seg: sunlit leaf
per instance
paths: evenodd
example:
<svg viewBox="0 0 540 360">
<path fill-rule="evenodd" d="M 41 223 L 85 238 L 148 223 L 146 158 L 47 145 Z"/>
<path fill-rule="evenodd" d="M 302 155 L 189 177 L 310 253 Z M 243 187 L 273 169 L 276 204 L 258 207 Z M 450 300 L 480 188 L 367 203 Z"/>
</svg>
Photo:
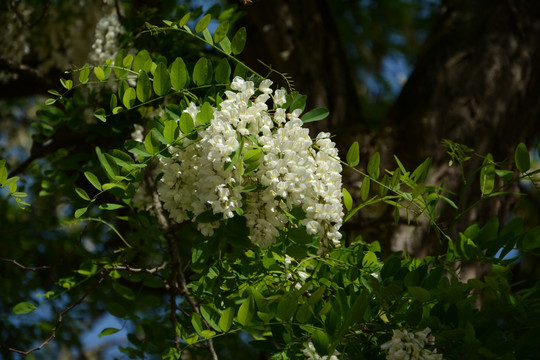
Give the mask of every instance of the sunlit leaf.
<svg viewBox="0 0 540 360">
<path fill-rule="evenodd" d="M 206 14 L 206 15 L 202 17 L 196 25 L 195 28 L 195 33 L 200 33 L 204 30 L 206 29 L 209 24 L 211 19 L 211 15 L 210 14 Z"/>
<path fill-rule="evenodd" d="M 12 310 L 14 314 L 23 314 L 28 313 L 33 311 L 37 308 L 33 303 L 27 302 L 20 302 L 14 306 Z"/>
<path fill-rule="evenodd" d="M 189 113 L 185 112 L 181 115 L 179 122 L 179 127 L 181 132 L 186 135 L 192 132 L 194 128 L 194 122 L 192 117 Z"/>
<path fill-rule="evenodd" d="M 128 109 L 130 109 L 134 104 L 137 96 L 136 94 L 136 90 L 133 88 L 129 87 L 125 92 L 122 99 L 124 106 Z"/>
<path fill-rule="evenodd" d="M 216 28 L 216 29 L 213 36 L 213 40 L 216 44 L 221 42 L 226 36 L 229 29 L 229 23 L 230 22 L 226 21 L 222 23 Z"/>
<path fill-rule="evenodd" d="M 188 82 L 188 73 L 187 68 L 183 60 L 183 59 L 177 57 L 171 66 L 170 75 L 171 84 L 173 89 L 178 91 L 184 89 Z"/>
<path fill-rule="evenodd" d="M 349 211 L 352 209 L 353 201 L 353 200 L 350 194 L 347 189 L 343 188 L 342 189 L 343 201 L 346 209 Z"/>
</svg>

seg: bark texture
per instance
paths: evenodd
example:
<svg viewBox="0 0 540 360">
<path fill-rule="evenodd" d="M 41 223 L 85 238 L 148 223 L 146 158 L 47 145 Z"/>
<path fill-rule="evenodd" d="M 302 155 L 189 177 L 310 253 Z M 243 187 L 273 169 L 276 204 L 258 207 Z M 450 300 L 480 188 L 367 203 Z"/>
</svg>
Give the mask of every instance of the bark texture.
<svg viewBox="0 0 540 360">
<path fill-rule="evenodd" d="M 461 195 L 461 206 L 466 209 L 481 197 L 478 173 L 464 189 L 457 166 L 447 167 L 449 157 L 440 142 L 445 138 L 466 145 L 482 156 L 491 153 L 496 161 L 512 161 L 516 145 L 522 141 L 530 145 L 540 130 L 540 69 L 538 61 L 540 57 L 540 2 L 529 0 L 525 1 L 444 1 L 439 18 L 427 39 L 413 73 L 388 117 L 388 123 L 394 131 L 393 137 L 395 152 L 409 165 L 418 164 L 421 159 L 429 156 L 433 158 L 432 174 L 427 181 L 436 184 L 444 183 L 445 187 Z M 490 217 L 497 216 L 503 223 L 515 198 L 501 197 L 483 203 L 458 221 L 453 227 L 446 229 L 453 235 L 476 221 L 482 226 Z M 431 248 L 419 232 L 420 227 L 413 232 L 412 238 L 417 240 L 406 245 L 411 252 L 424 253 Z M 472 159 L 465 163 L 465 173 L 470 175 L 482 165 L 482 159 L 472 155 Z M 449 209 L 441 215 L 442 226 L 450 226 L 449 221 L 455 214 Z"/>
<path fill-rule="evenodd" d="M 444 138 L 466 145 L 483 155 L 491 153 L 496 161 L 512 161 L 515 147 L 521 141 L 530 144 L 540 129 L 540 64 L 540 2 L 533 0 L 499 1 L 481 0 L 477 1 L 457 0 L 443 1 L 440 13 L 417 59 L 415 69 L 389 114 L 385 123 L 376 134 L 368 132 L 364 126 L 359 101 L 337 32 L 325 1 L 301 1 L 263 0 L 247 8 L 246 24 L 250 38 L 246 61 L 252 65 L 259 59 L 264 59 L 278 69 L 294 75 L 297 89 L 312 99 L 308 106 L 326 106 L 332 111 L 332 119 L 323 125 L 334 133 L 343 150 L 355 140 L 360 140 L 365 155 L 379 150 L 388 169 L 395 167 L 390 156 L 395 153 L 412 170 L 427 157 L 433 157 L 432 171 L 427 183 L 443 185 L 462 197 L 461 206 L 467 207 L 480 198 L 478 175 L 463 189 L 458 167 L 447 167 L 450 159 L 441 143 Z M 419 256 L 433 252 L 436 246 L 425 225 L 413 226 L 394 226 L 386 208 L 369 208 L 348 227 L 352 233 L 360 231 L 367 240 L 379 240 L 392 249 L 404 248 Z M 507 197 L 484 203 L 448 229 L 452 235 L 476 221 L 481 225 L 491 217 L 498 216 L 503 222 L 514 200 Z M 465 163 L 465 172 L 469 174 L 481 166 L 482 159 L 473 155 L 473 159 Z M 443 227 L 451 225 L 452 211 L 447 209 L 441 216 Z M 350 177 L 346 182 L 350 185 L 358 180 Z"/>
</svg>

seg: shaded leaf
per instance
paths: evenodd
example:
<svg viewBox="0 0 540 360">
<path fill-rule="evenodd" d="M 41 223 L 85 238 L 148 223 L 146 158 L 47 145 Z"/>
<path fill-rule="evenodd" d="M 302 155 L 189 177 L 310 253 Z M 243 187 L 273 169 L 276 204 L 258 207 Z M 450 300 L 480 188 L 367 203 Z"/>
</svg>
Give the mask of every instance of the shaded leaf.
<svg viewBox="0 0 540 360">
<path fill-rule="evenodd" d="M 170 90 L 171 86 L 170 76 L 166 66 L 163 62 L 159 62 L 154 73 L 154 80 L 153 87 L 154 91 L 158 96 L 162 96 L 167 94 Z"/>
<path fill-rule="evenodd" d="M 231 49 L 233 54 L 236 55 L 240 54 L 243 50 L 245 46 L 247 38 L 247 32 L 245 27 L 241 27 L 236 33 L 233 37 L 231 44 Z"/>
<path fill-rule="evenodd" d="M 530 168 L 530 161 L 529 152 L 525 144 L 524 143 L 520 143 L 517 147 L 515 151 L 515 161 L 517 169 L 522 173 L 523 173 L 527 172 Z"/>
<path fill-rule="evenodd" d="M 305 123 L 313 122 L 322 120 L 326 118 L 329 114 L 329 110 L 325 108 L 317 108 L 308 112 L 301 117 L 301 120 Z"/>
<path fill-rule="evenodd" d="M 136 90 L 137 99 L 142 103 L 146 102 L 147 101 L 151 98 L 152 92 L 152 87 L 151 82 L 147 74 L 144 70 L 140 70 L 138 75 L 138 79 L 137 83 Z"/>
<path fill-rule="evenodd" d="M 114 328 L 105 328 L 98 334 L 98 338 L 102 338 L 100 337 L 111 335 L 116 333 L 120 331 L 120 329 Z"/>
<path fill-rule="evenodd" d="M 356 140 L 351 146 L 348 151 L 346 157 L 347 163 L 352 167 L 356 167 L 359 163 L 359 144 Z"/>
</svg>

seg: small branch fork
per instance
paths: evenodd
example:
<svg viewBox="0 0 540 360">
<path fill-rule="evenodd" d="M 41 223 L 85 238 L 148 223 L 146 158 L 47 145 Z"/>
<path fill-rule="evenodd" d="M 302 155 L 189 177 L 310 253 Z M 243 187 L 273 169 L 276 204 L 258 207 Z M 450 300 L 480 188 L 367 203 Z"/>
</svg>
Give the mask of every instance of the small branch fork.
<svg viewBox="0 0 540 360">
<path fill-rule="evenodd" d="M 168 221 L 163 209 L 151 174 L 147 174 L 146 179 L 147 184 L 152 191 L 152 197 L 153 205 L 159 227 L 164 231 L 165 236 L 170 252 L 172 259 L 172 276 L 171 287 L 176 281 L 178 293 L 184 297 L 189 303 L 197 314 L 200 315 L 200 306 L 196 300 L 192 297 L 188 288 L 179 252 L 174 235 L 170 230 Z M 175 344 L 179 350 L 179 340 L 176 331 L 176 309 L 177 309 L 174 292 L 171 292 L 171 319 L 175 328 Z M 212 339 L 208 339 L 208 348 L 213 360 L 218 360 Z M 210 329 L 209 324 L 205 321 L 206 328 Z"/>
<path fill-rule="evenodd" d="M 61 324 L 63 320 L 64 315 L 65 315 L 74 308 L 82 303 L 88 295 L 94 291 L 103 281 L 105 279 L 105 275 L 102 275 L 98 282 L 91 287 L 74 303 L 65 309 L 58 315 L 58 319 L 56 324 L 52 330 L 51 335 L 38 346 L 29 350 L 25 351 L 12 348 L 8 348 L 8 350 L 26 356 L 32 353 L 41 349 L 47 345 L 56 337 L 56 333 Z"/>
</svg>

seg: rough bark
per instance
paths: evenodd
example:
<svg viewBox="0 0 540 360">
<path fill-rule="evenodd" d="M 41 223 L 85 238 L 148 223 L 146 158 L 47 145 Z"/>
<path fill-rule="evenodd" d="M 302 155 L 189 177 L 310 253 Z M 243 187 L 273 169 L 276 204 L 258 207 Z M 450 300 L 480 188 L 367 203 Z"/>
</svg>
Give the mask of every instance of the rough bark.
<svg viewBox="0 0 540 360">
<path fill-rule="evenodd" d="M 248 15 L 245 21 L 251 38 L 247 62 L 254 65 L 257 58 L 264 59 L 280 70 L 293 74 L 298 89 L 313 99 L 309 106 L 327 106 L 333 113 L 332 120 L 325 124 L 342 144 L 342 149 L 360 138 L 366 155 L 378 150 L 386 160 L 386 166 L 393 167 L 391 155 L 396 153 L 410 169 L 429 157 L 434 159 L 428 183 L 441 184 L 458 194 L 463 191 L 461 206 L 466 207 L 480 198 L 478 179 L 473 181 L 463 190 L 458 167 L 448 167 L 449 158 L 440 142 L 445 138 L 471 147 L 479 154 L 491 153 L 496 161 L 511 161 L 516 144 L 522 141 L 530 144 L 539 131 L 540 101 L 540 67 L 536 64 L 540 58 L 540 2 L 532 0 L 512 1 L 473 1 L 459 0 L 443 1 L 440 14 L 429 34 L 416 63 L 415 69 L 389 114 L 385 125 L 377 135 L 369 134 L 359 120 L 363 119 L 344 53 L 325 1 L 282 1 L 264 0 L 247 8 Z M 387 243 L 389 248 L 404 248 L 420 256 L 433 252 L 435 246 L 426 232 L 426 226 L 393 226 L 385 208 L 370 208 L 349 227 L 359 227 L 366 239 L 384 241 L 391 238 L 395 245 Z M 476 221 L 481 224 L 496 215 L 503 221 L 511 206 L 512 198 L 503 198 L 483 204 L 465 216 L 452 228 L 453 234 Z M 481 165 L 482 159 L 473 155 L 473 159 L 466 163 L 465 172 L 470 174 Z M 442 226 L 447 226 L 454 213 L 446 211 L 441 215 Z"/>
<path fill-rule="evenodd" d="M 439 18 L 428 37 L 419 57 L 414 71 L 388 117 L 388 122 L 394 130 L 393 137 L 396 153 L 409 165 L 418 164 L 421 159 L 429 156 L 433 158 L 432 173 L 427 182 L 441 184 L 458 194 L 462 193 L 461 207 L 465 209 L 480 198 L 479 178 L 477 174 L 465 189 L 457 167 L 448 167 L 449 158 L 440 142 L 445 138 L 475 149 L 475 153 L 483 155 L 491 153 L 496 161 L 512 161 L 516 145 L 522 141 L 531 145 L 540 128 L 539 118 L 540 114 L 540 69 L 537 62 L 540 57 L 540 3 L 536 1 L 444 1 Z M 510 197 L 500 197 L 483 203 L 458 221 L 452 228 L 447 229 L 452 235 L 476 221 L 482 226 L 489 218 L 496 216 L 503 222 L 510 209 L 514 199 Z M 408 245 L 409 250 L 415 253 L 425 253 L 428 248 L 420 226 L 411 234 L 417 241 Z M 482 165 L 482 159 L 472 155 L 472 159 L 465 163 L 465 173 L 471 174 Z M 441 214 L 442 226 L 449 226 L 454 213 L 449 209 Z"/>
</svg>

